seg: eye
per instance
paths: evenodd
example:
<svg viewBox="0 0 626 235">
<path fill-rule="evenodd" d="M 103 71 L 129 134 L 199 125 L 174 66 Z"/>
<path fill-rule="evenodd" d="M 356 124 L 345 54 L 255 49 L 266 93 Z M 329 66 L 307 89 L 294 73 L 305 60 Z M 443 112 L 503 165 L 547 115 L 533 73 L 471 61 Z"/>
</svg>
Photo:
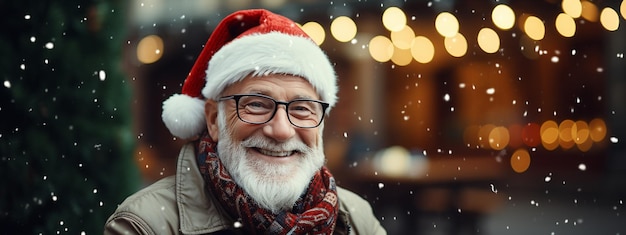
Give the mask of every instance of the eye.
<svg viewBox="0 0 626 235">
<path fill-rule="evenodd" d="M 319 108 L 320 104 L 312 101 L 295 101 L 290 104 L 289 109 L 291 115 L 298 118 L 307 118 L 318 113 Z"/>
<path fill-rule="evenodd" d="M 267 106 L 268 105 L 261 102 L 256 101 L 254 102 L 250 102 L 245 104 L 246 107 L 257 108 L 263 108 Z"/>
<path fill-rule="evenodd" d="M 240 101 L 239 100 L 240 110 L 244 110 L 249 113 L 256 114 L 263 114 L 269 112 L 271 112 L 274 108 L 274 102 L 268 98 L 252 96 L 248 96 L 246 97 L 242 97 Z"/>
</svg>

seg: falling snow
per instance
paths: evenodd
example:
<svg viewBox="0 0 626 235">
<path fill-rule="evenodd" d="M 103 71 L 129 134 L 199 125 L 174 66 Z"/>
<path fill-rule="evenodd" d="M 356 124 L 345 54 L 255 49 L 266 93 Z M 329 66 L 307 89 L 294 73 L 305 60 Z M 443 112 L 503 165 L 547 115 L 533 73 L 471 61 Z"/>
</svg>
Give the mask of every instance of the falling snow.
<svg viewBox="0 0 626 235">
<path fill-rule="evenodd" d="M 98 78 L 99 76 L 100 81 L 104 81 L 106 78 L 106 72 L 104 70 L 100 70 L 98 73 Z"/>
<path fill-rule="evenodd" d="M 328 28 L 331 20 L 343 14 L 372 24 L 359 29 L 359 36 L 339 44 L 328 29 L 322 49 L 328 50 L 341 83 L 340 103 L 328 117 L 324 134 L 332 138 L 324 142 L 327 151 L 328 163 L 346 167 L 336 174 L 338 182 L 356 182 L 366 189 L 358 193 L 373 205 L 376 216 L 390 231 L 407 224 L 425 234 L 440 234 L 463 228 L 451 218 L 471 218 L 461 222 L 476 221 L 480 233 L 573 234 L 599 225 L 611 234 L 626 234 L 624 230 L 613 229 L 615 221 L 622 221 L 624 214 L 624 200 L 619 193 L 605 194 L 597 188 L 611 185 L 610 190 L 620 190 L 606 175 L 616 174 L 610 169 L 624 166 L 612 156 L 621 154 L 612 149 L 621 149 L 623 108 L 615 107 L 615 98 L 624 91 L 612 84 L 623 77 L 614 66 L 623 64 L 624 48 L 608 43 L 597 47 L 596 41 L 624 41 L 617 34 L 588 35 L 583 44 L 579 39 L 561 37 L 552 31 L 545 39 L 522 43 L 528 37 L 521 28 L 497 29 L 502 44 L 497 53 L 489 54 L 479 50 L 471 24 L 491 25 L 491 8 L 483 9 L 477 5 L 462 10 L 444 1 L 428 1 L 420 3 L 374 1 L 332 2 L 314 6 L 330 8 L 320 13 L 324 28 Z M 90 141 L 70 137 L 83 135 L 84 126 L 53 105 L 71 105 L 63 93 L 68 90 L 60 79 L 64 76 L 59 57 L 46 55 L 65 50 L 72 32 L 68 30 L 53 37 L 33 31 L 19 37 L 19 42 L 48 54 L 40 57 L 20 57 L 7 67 L 16 73 L 3 75 L 3 89 L 11 101 L 2 103 L 0 113 L 17 112 L 12 105 L 21 102 L 12 95 L 44 95 L 44 99 L 19 104 L 38 129 L 58 129 L 63 132 L 58 139 L 69 138 L 70 149 L 87 149 L 95 154 L 110 151 L 111 145 L 102 139 Z M 141 102 L 151 99 L 158 100 L 180 90 L 185 74 L 168 71 L 168 82 L 164 82 L 156 67 L 167 67 L 163 62 L 176 61 L 189 67 L 204 44 L 196 36 L 210 31 L 223 14 L 206 10 L 199 16 L 191 10 L 182 10 L 184 6 L 165 7 L 158 1 L 139 2 L 133 4 L 150 17 L 160 16 L 167 20 L 134 19 L 127 24 L 139 35 L 156 34 L 167 39 L 178 52 L 156 49 L 150 52 L 166 57 L 159 66 L 129 64 L 133 73 L 124 82 L 143 89 L 154 89 L 155 96 L 136 98 L 128 103 L 143 107 L 153 107 Z M 370 33 L 390 37 L 392 32 L 382 29 L 379 17 L 370 19 L 358 9 L 389 8 L 391 3 L 405 7 L 406 18 L 411 26 L 432 27 L 432 22 L 421 11 L 437 12 L 448 11 L 460 19 L 460 26 L 469 46 L 464 57 L 452 58 L 443 47 L 434 47 L 437 54 L 431 63 L 423 64 L 413 61 L 406 67 L 389 62 L 371 62 L 367 56 L 354 60 L 348 52 L 354 48 L 368 54 Z M 121 120 L 120 114 L 129 110 L 110 106 L 104 87 L 119 81 L 109 65 L 99 64 L 88 69 L 70 89 L 74 92 L 85 92 L 85 110 L 97 110 L 90 114 Z M 25 160 L 29 150 L 2 158 L 3 162 L 20 162 L 20 168 L 59 161 L 69 162 L 67 171 L 85 172 L 93 169 L 93 162 L 87 159 L 75 159 L 68 151 L 52 157 L 43 152 L 35 154 L 46 161 Z M 39 210 L 45 206 L 63 206 L 75 196 L 56 188 L 41 188 L 44 194 L 28 197 L 27 202 L 19 207 L 25 210 Z M 394 160 L 405 175 L 397 179 L 371 168 L 380 162 L 375 154 L 396 143 L 408 152 Z M 86 184 L 80 195 L 96 198 L 84 212 L 113 206 L 119 203 L 104 198 L 111 190 L 97 184 L 88 172 L 77 180 Z M 141 171 L 164 177 L 176 171 L 153 162 L 150 157 L 164 148 L 160 143 L 137 152 Z M 21 89 L 41 67 L 54 72 L 59 84 L 39 82 L 36 93 Z M 49 221 L 57 227 L 54 232 L 88 234 L 83 228 L 73 227 L 68 217 Z M 141 126 L 126 138 L 141 144 L 152 142 L 154 131 Z M 12 135 L 32 132 L 28 125 L 11 124 L 0 133 L 0 139 L 7 142 Z M 57 182 L 61 175 L 51 172 L 28 172 L 32 181 Z M 40 15 L 23 11 L 13 19 L 30 24 L 44 22 Z M 138 42 L 137 38 L 124 38 L 120 43 L 132 54 Z M 446 208 L 431 214 L 422 211 L 440 201 L 447 201 Z M 600 30 L 601 23 L 581 18 L 575 23 Z M 299 6 L 292 9 L 296 14 L 315 15 L 315 9 Z M 85 25 L 97 22 L 95 18 L 80 15 L 76 24 Z M 523 164 L 520 159 L 528 160 L 528 168 L 522 172 L 514 172 L 512 164 Z M 538 13 L 536 8 L 514 11 L 516 15 Z M 513 155 L 520 148 L 529 153 L 528 159 Z M 151 124 L 160 122 L 160 113 L 138 113 L 156 117 Z M 546 27 L 554 27 L 554 19 L 544 18 Z M 591 127 L 596 117 L 606 125 Z M 550 3 L 555 11 L 563 11 L 558 3 Z M 243 228 L 242 221 L 234 221 L 232 227 Z M 173 143 L 182 141 L 168 136 L 164 138 Z M 67 27 L 71 23 L 64 22 L 53 27 Z M 539 126 L 536 130 L 527 127 L 531 123 Z M 119 35 L 105 35 L 109 41 Z M 556 126 L 542 125 L 553 120 Z M 231 4 L 218 7 L 231 9 Z M 280 7 L 277 12 L 289 12 Z M 425 34 L 416 30 L 415 36 Z M 350 4 L 364 4 L 356 8 Z M 110 8 L 110 13 L 121 12 Z M 76 9 L 87 8 L 79 4 Z M 317 20 L 309 17 L 297 19 Z"/>
</svg>

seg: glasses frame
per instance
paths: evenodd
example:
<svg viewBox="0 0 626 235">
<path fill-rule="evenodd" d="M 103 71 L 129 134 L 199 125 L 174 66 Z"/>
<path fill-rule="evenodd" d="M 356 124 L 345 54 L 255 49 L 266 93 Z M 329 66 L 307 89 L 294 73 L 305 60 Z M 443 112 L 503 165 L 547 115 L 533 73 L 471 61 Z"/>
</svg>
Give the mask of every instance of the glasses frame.
<svg viewBox="0 0 626 235">
<path fill-rule="evenodd" d="M 288 102 L 278 101 L 273 98 L 269 96 L 258 94 L 236 94 L 234 95 L 224 96 L 219 98 L 218 101 L 224 101 L 232 99 L 235 100 L 235 105 L 237 116 L 240 120 L 246 123 L 253 124 L 263 124 L 267 123 L 273 119 L 278 109 L 278 105 L 285 105 L 285 111 L 287 115 L 289 122 L 294 126 L 300 128 L 315 128 L 319 126 L 323 121 L 326 115 L 326 111 L 330 104 L 319 100 L 309 99 L 295 99 Z M 259 97 L 268 99 L 274 102 L 274 109 L 267 121 L 261 122 L 252 122 L 245 120 L 240 116 L 239 107 L 239 102 L 241 98 L 248 96 Z M 322 115 L 317 125 L 309 127 L 305 127 L 297 125 L 292 121 L 289 112 L 289 105 L 295 102 L 300 102 L 298 101 L 303 101 L 314 102 L 318 103 L 322 105 Z"/>
</svg>

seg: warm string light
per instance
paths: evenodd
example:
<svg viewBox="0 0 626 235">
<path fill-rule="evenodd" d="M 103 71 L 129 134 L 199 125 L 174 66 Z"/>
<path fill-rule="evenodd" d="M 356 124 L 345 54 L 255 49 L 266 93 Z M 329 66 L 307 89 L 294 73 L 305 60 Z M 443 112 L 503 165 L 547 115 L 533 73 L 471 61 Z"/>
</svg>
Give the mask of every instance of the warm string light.
<svg viewBox="0 0 626 235">
<path fill-rule="evenodd" d="M 477 125 L 473 125 L 466 127 L 463 137 L 466 146 L 470 148 L 500 150 L 507 148 L 512 148 L 517 150 L 511 155 L 511 166 L 513 170 L 519 173 L 525 172 L 528 168 L 530 163 L 530 155 L 526 149 L 541 147 L 549 151 L 554 151 L 559 148 L 566 150 L 573 149 L 575 145 L 579 152 L 587 152 L 592 148 L 593 144 L 604 141 L 607 134 L 607 127 L 605 121 L 600 118 L 596 118 L 590 121 L 565 119 L 558 123 L 553 120 L 548 120 L 542 123 L 528 123 L 525 125 L 515 124 L 508 126 L 497 126 L 493 124 Z"/>
<path fill-rule="evenodd" d="M 607 128 L 603 119 L 596 118 L 588 122 L 581 120 L 575 121 L 568 119 L 564 120 L 559 123 L 553 120 L 548 120 L 542 123 L 513 124 L 507 127 L 491 124 L 479 125 L 472 125 L 467 127 L 464 134 L 464 141 L 469 148 L 500 150 L 508 148 L 515 149 L 510 156 L 510 165 L 513 171 L 520 173 L 526 172 L 530 167 L 532 158 L 528 149 L 533 149 L 542 146 L 547 150 L 552 151 L 560 147 L 565 151 L 576 146 L 579 151 L 585 152 L 589 151 L 594 143 L 601 142 L 606 138 Z M 382 151 L 375 157 L 376 165 L 382 173 L 391 176 L 406 175 L 420 166 L 410 162 L 415 160 L 407 150 L 400 147 L 394 146 Z M 425 162 L 421 161 L 422 168 Z"/>
<path fill-rule="evenodd" d="M 383 35 L 377 35 L 372 37 L 368 44 L 370 57 L 379 62 L 391 62 L 400 66 L 405 66 L 414 61 L 421 63 L 428 63 L 433 61 L 436 49 L 432 40 L 442 40 L 427 37 L 423 35 L 416 35 L 414 30 L 407 23 L 407 16 L 401 8 L 395 7 L 388 7 L 383 13 L 381 19 L 383 27 L 389 31 L 389 36 Z M 591 22 L 599 21 L 606 30 L 613 31 L 617 30 L 620 21 L 618 13 L 610 7 L 606 7 L 600 12 L 593 2 L 586 0 L 563 0 L 561 4 L 562 12 L 554 18 L 554 26 L 559 34 L 564 37 L 573 37 L 576 33 L 577 28 L 575 19 L 582 18 Z M 502 3 L 492 8 L 491 19 L 495 27 L 499 30 L 510 30 L 516 24 L 516 17 L 520 28 L 529 40 L 538 41 L 543 40 L 546 35 L 546 26 L 543 19 L 533 15 L 521 14 L 518 18 L 510 6 Z M 458 31 L 461 26 L 455 15 L 449 12 L 440 12 L 434 20 L 434 26 L 437 32 L 443 37 L 445 50 L 450 55 L 454 57 L 462 57 L 467 53 L 468 39 Z M 334 19 L 331 25 L 331 34 L 338 42 L 348 42 L 353 40 L 358 33 L 356 23 L 346 16 L 341 16 Z M 480 29 L 475 40 L 480 49 L 489 54 L 495 53 L 500 50 L 501 40 L 497 30 L 487 27 Z M 621 15 L 626 19 L 625 11 L 626 5 L 624 0 L 620 6 Z M 309 29 L 304 29 L 308 33 Z"/>
<path fill-rule="evenodd" d="M 517 124 L 509 126 L 497 126 L 493 124 L 477 125 L 468 126 L 465 130 L 464 139 L 466 146 L 473 148 L 500 150 L 508 147 L 512 147 L 516 148 L 521 147 L 520 142 L 527 147 L 537 147 L 541 146 L 546 149 L 551 151 L 560 147 L 565 150 L 577 146 L 579 150 L 584 152 L 589 151 L 592 144 L 603 141 L 607 133 L 607 128 L 603 119 L 597 118 L 587 122 L 582 120 L 574 121 L 570 119 L 566 119 L 558 123 L 553 120 L 549 120 L 542 123 L 531 123 L 521 126 Z"/>
<path fill-rule="evenodd" d="M 403 10 L 397 7 L 389 7 L 383 12 L 381 20 L 383 26 L 390 32 L 389 36 L 379 35 L 373 36 L 368 44 L 370 57 L 379 62 L 386 62 L 390 61 L 397 65 L 404 66 L 408 65 L 413 61 L 421 63 L 430 63 L 434 58 L 436 49 L 432 40 L 444 40 L 445 52 L 454 57 L 461 57 L 465 55 L 469 46 L 467 38 L 459 32 L 460 24 L 455 15 L 449 12 L 440 12 L 434 20 L 434 27 L 444 39 L 432 39 L 422 35 L 415 35 L 414 31 L 407 23 L 407 17 Z M 582 18 L 591 22 L 599 22 L 607 31 L 614 31 L 619 28 L 620 18 L 618 12 L 612 8 L 606 7 L 600 11 L 594 3 L 588 0 L 563 0 L 561 4 L 562 12 L 554 20 L 554 26 L 559 34 L 564 37 L 573 37 L 577 31 L 575 19 Z M 491 19 L 496 28 L 500 30 L 509 30 L 515 25 L 517 17 L 520 29 L 525 33 L 527 37 L 521 37 L 537 41 L 541 40 L 545 37 L 546 27 L 543 20 L 536 16 L 524 14 L 516 17 L 515 12 L 507 4 L 499 4 L 492 9 Z M 162 57 L 163 51 L 163 41 L 158 35 L 149 35 L 141 39 L 137 47 L 137 57 L 140 62 L 146 64 L 154 63 Z M 340 16 L 333 19 L 329 30 L 333 38 L 340 42 L 352 42 L 358 34 L 358 26 L 349 16 Z M 500 48 L 500 37 L 497 31 L 488 27 L 480 28 L 476 41 L 480 49 L 489 54 L 497 52 Z M 318 45 L 322 45 L 326 37 L 326 30 L 318 22 L 309 22 L 300 26 Z M 623 19 L 626 19 L 626 0 L 622 0 L 619 10 Z"/>
</svg>

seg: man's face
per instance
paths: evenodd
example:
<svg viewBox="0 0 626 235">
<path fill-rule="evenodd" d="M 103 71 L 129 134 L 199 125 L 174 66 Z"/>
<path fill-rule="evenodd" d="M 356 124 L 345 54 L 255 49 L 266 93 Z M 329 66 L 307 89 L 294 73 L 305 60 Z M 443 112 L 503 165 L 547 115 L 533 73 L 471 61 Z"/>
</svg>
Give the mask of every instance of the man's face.
<svg viewBox="0 0 626 235">
<path fill-rule="evenodd" d="M 290 123 L 284 105 L 279 105 L 275 115 L 269 122 L 262 124 L 251 124 L 241 121 L 237 115 L 235 99 L 222 100 L 218 104 L 213 101 L 207 101 L 207 124 L 210 134 L 214 140 L 218 141 L 218 151 L 220 158 L 235 181 L 254 199 L 262 206 L 275 212 L 286 209 L 290 209 L 306 187 L 314 174 L 320 169 L 324 162 L 321 134 L 321 127 L 311 128 L 298 128 Z M 295 76 L 275 74 L 261 77 L 248 77 L 243 80 L 228 87 L 222 92 L 223 96 L 242 94 L 259 94 L 271 97 L 276 100 L 287 102 L 298 98 L 320 99 L 313 87 L 305 79 Z M 216 115 L 213 110 L 218 110 Z"/>
</svg>

